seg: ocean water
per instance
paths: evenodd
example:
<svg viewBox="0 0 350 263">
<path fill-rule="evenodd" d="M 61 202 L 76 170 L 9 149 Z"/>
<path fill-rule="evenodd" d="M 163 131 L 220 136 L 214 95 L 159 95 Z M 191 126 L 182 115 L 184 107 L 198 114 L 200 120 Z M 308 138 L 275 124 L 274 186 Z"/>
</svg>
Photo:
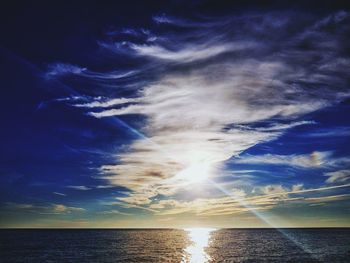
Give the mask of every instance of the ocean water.
<svg viewBox="0 0 350 263">
<path fill-rule="evenodd" d="M 119 230 L 0 230 L 0 262 L 80 262 L 203 262 L 350 262 L 350 229 L 218 229 L 201 229 L 153 229 Z"/>
</svg>

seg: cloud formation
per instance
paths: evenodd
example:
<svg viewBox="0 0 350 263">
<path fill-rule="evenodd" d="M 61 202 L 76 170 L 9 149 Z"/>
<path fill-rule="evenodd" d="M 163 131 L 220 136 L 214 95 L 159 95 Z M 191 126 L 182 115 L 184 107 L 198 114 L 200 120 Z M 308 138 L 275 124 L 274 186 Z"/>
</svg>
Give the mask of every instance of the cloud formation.
<svg viewBox="0 0 350 263">
<path fill-rule="evenodd" d="M 350 194 L 346 194 L 334 195 L 331 191 L 336 189 L 343 188 L 345 189 L 350 187 L 349 184 L 334 186 L 317 188 L 305 189 L 302 185 L 298 184 L 290 187 L 290 188 L 279 185 L 268 185 L 255 189 L 255 193 L 252 195 L 248 195 L 240 190 L 237 195 L 236 189 L 232 189 L 229 194 L 221 197 L 211 198 L 199 198 L 192 201 L 184 201 L 172 199 L 161 200 L 150 205 L 149 207 L 156 210 L 156 214 L 163 216 L 169 215 L 182 214 L 182 213 L 195 214 L 201 216 L 214 216 L 238 214 L 256 211 L 260 211 L 269 210 L 279 205 L 288 204 L 300 204 L 304 205 L 317 204 L 342 200 L 347 200 L 350 198 Z M 318 195 L 314 196 L 315 192 L 322 195 Z"/>
<path fill-rule="evenodd" d="M 349 83 L 348 71 L 350 60 L 344 54 L 342 35 L 349 27 L 349 13 L 339 12 L 323 18 L 311 18 L 307 15 L 286 14 L 282 15 L 272 14 L 233 17 L 224 19 L 200 21 L 182 20 L 164 16 L 153 17 L 158 26 L 180 27 L 184 30 L 154 32 L 152 43 L 138 39 L 137 43 L 122 40 L 114 43 L 99 43 L 106 49 L 133 59 L 142 59 L 144 64 L 131 71 L 121 72 L 116 79 L 122 80 L 133 76 L 134 85 L 141 87 L 131 96 L 89 99 L 83 103 L 71 102 L 73 106 L 86 109 L 89 115 L 98 118 L 141 115 L 147 119 L 141 132 L 147 136 L 134 141 L 127 150 L 117 154 L 116 163 L 101 166 L 101 171 L 110 184 L 122 186 L 131 190 L 127 197 L 120 197 L 119 201 L 137 206 L 143 205 L 155 209 L 177 201 L 170 199 L 155 203 L 154 199 L 158 196 L 168 197 L 180 192 L 184 185 L 199 181 L 198 177 L 209 178 L 221 173 L 222 163 L 257 144 L 275 139 L 288 129 L 302 125 L 314 125 L 313 121 L 299 121 L 302 116 L 335 104 L 349 97 L 350 93 L 347 87 Z M 314 152 L 308 155 L 279 156 L 274 155 L 237 159 L 238 163 L 257 163 L 286 164 L 306 168 L 319 166 L 329 161 L 330 152 Z M 96 80 L 103 80 L 103 74 L 60 65 L 52 70 L 56 75 L 67 71 Z M 137 83 L 144 72 L 152 72 L 152 81 Z M 265 191 L 283 191 L 277 187 Z M 112 73 L 106 73 L 104 78 L 110 78 Z M 89 190 L 78 187 L 70 187 L 79 190 Z M 185 207 L 192 207 L 190 202 Z"/>
</svg>

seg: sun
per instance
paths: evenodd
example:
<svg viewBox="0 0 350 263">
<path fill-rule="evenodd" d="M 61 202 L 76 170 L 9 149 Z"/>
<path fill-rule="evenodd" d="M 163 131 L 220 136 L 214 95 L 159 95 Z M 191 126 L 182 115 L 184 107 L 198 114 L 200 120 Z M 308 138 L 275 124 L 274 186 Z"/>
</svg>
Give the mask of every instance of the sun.
<svg viewBox="0 0 350 263">
<path fill-rule="evenodd" d="M 174 178 L 180 181 L 183 181 L 190 184 L 200 183 L 206 181 L 209 177 L 211 173 L 212 168 L 210 164 L 200 163 L 196 163 L 189 166 L 183 170 L 178 173 Z"/>
</svg>

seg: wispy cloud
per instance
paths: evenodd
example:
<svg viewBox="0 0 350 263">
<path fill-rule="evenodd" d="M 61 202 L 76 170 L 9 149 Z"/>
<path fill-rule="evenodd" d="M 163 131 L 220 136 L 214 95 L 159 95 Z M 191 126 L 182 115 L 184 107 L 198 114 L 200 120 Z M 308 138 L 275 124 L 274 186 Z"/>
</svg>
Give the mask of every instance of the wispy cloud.
<svg viewBox="0 0 350 263">
<path fill-rule="evenodd" d="M 318 152 L 316 151 L 309 154 L 302 154 L 298 155 L 294 154 L 290 155 L 280 155 L 268 154 L 253 156 L 243 156 L 239 158 L 233 160 L 234 163 L 255 164 L 268 164 L 281 165 L 294 166 L 304 168 L 315 168 L 325 165 L 329 164 L 330 162 L 334 163 L 334 161 L 329 158 L 332 154 L 332 152 Z"/>
<path fill-rule="evenodd" d="M 308 154 L 298 154 L 282 155 L 268 154 L 251 156 L 251 155 L 242 156 L 232 160 L 233 163 L 254 164 L 259 164 L 282 165 L 291 166 L 303 168 L 322 168 L 337 167 L 341 165 L 348 164 L 350 163 L 350 158 L 346 157 L 334 157 L 332 152 L 328 151 L 322 152 L 315 151 Z"/>
<path fill-rule="evenodd" d="M 106 108 L 114 106 L 117 106 L 129 103 L 137 103 L 138 101 L 138 99 L 132 98 L 115 98 L 117 99 L 96 101 L 89 103 L 77 104 L 73 105 L 77 107 L 96 108 Z"/>
<path fill-rule="evenodd" d="M 83 73 L 86 69 L 87 68 L 80 67 L 76 65 L 69 64 L 63 63 L 57 63 L 53 64 L 50 64 L 47 72 L 47 76 L 53 77 L 56 76 L 63 76 L 69 74 L 79 74 Z"/>
<path fill-rule="evenodd" d="M 223 45 L 204 46 L 192 46 L 184 47 L 180 50 L 174 51 L 167 49 L 161 46 L 153 45 L 136 45 L 134 44 L 129 47 L 136 51 L 138 55 L 162 60 L 183 63 L 190 62 L 200 60 L 204 60 L 224 53 L 237 51 L 247 50 L 248 47 L 254 48 L 254 43 L 239 43 L 239 42 L 232 45 L 225 44 Z"/>
<path fill-rule="evenodd" d="M 337 170 L 339 171 L 329 172 L 324 175 L 328 177 L 329 177 L 326 181 L 326 183 L 332 184 L 335 183 L 342 183 L 350 181 L 350 170 Z"/>
<path fill-rule="evenodd" d="M 83 212 L 87 211 L 83 208 L 79 207 L 68 206 L 61 204 L 40 205 L 36 204 L 25 204 L 8 202 L 7 204 L 6 202 L 6 210 L 14 211 L 19 212 L 17 211 L 26 212 L 40 214 L 67 214 L 79 212 Z"/>
<path fill-rule="evenodd" d="M 66 194 L 58 192 L 53 192 L 53 194 L 62 196 L 66 196 Z"/>
<path fill-rule="evenodd" d="M 70 185 L 65 187 L 70 188 L 72 189 L 84 191 L 91 190 L 92 188 L 86 186 L 78 185 Z"/>
<path fill-rule="evenodd" d="M 113 209 L 111 210 L 109 210 L 100 212 L 100 214 L 111 215 L 120 215 L 129 216 L 134 214 L 118 211 L 120 210 Z"/>
</svg>

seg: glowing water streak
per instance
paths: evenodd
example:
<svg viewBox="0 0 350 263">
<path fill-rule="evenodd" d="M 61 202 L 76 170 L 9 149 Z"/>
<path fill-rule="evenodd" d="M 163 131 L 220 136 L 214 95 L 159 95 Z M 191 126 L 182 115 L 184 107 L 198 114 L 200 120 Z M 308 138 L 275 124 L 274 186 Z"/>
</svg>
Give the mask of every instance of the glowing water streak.
<svg viewBox="0 0 350 263">
<path fill-rule="evenodd" d="M 192 228 L 188 229 L 185 229 L 187 232 L 190 239 L 191 243 L 185 250 L 186 254 L 187 253 L 189 257 L 187 260 L 187 256 L 183 261 L 183 263 L 194 263 L 203 262 L 201 263 L 207 262 L 211 259 L 209 255 L 205 252 L 205 248 L 208 246 L 210 234 L 210 232 L 216 229 L 208 228 Z"/>
</svg>

